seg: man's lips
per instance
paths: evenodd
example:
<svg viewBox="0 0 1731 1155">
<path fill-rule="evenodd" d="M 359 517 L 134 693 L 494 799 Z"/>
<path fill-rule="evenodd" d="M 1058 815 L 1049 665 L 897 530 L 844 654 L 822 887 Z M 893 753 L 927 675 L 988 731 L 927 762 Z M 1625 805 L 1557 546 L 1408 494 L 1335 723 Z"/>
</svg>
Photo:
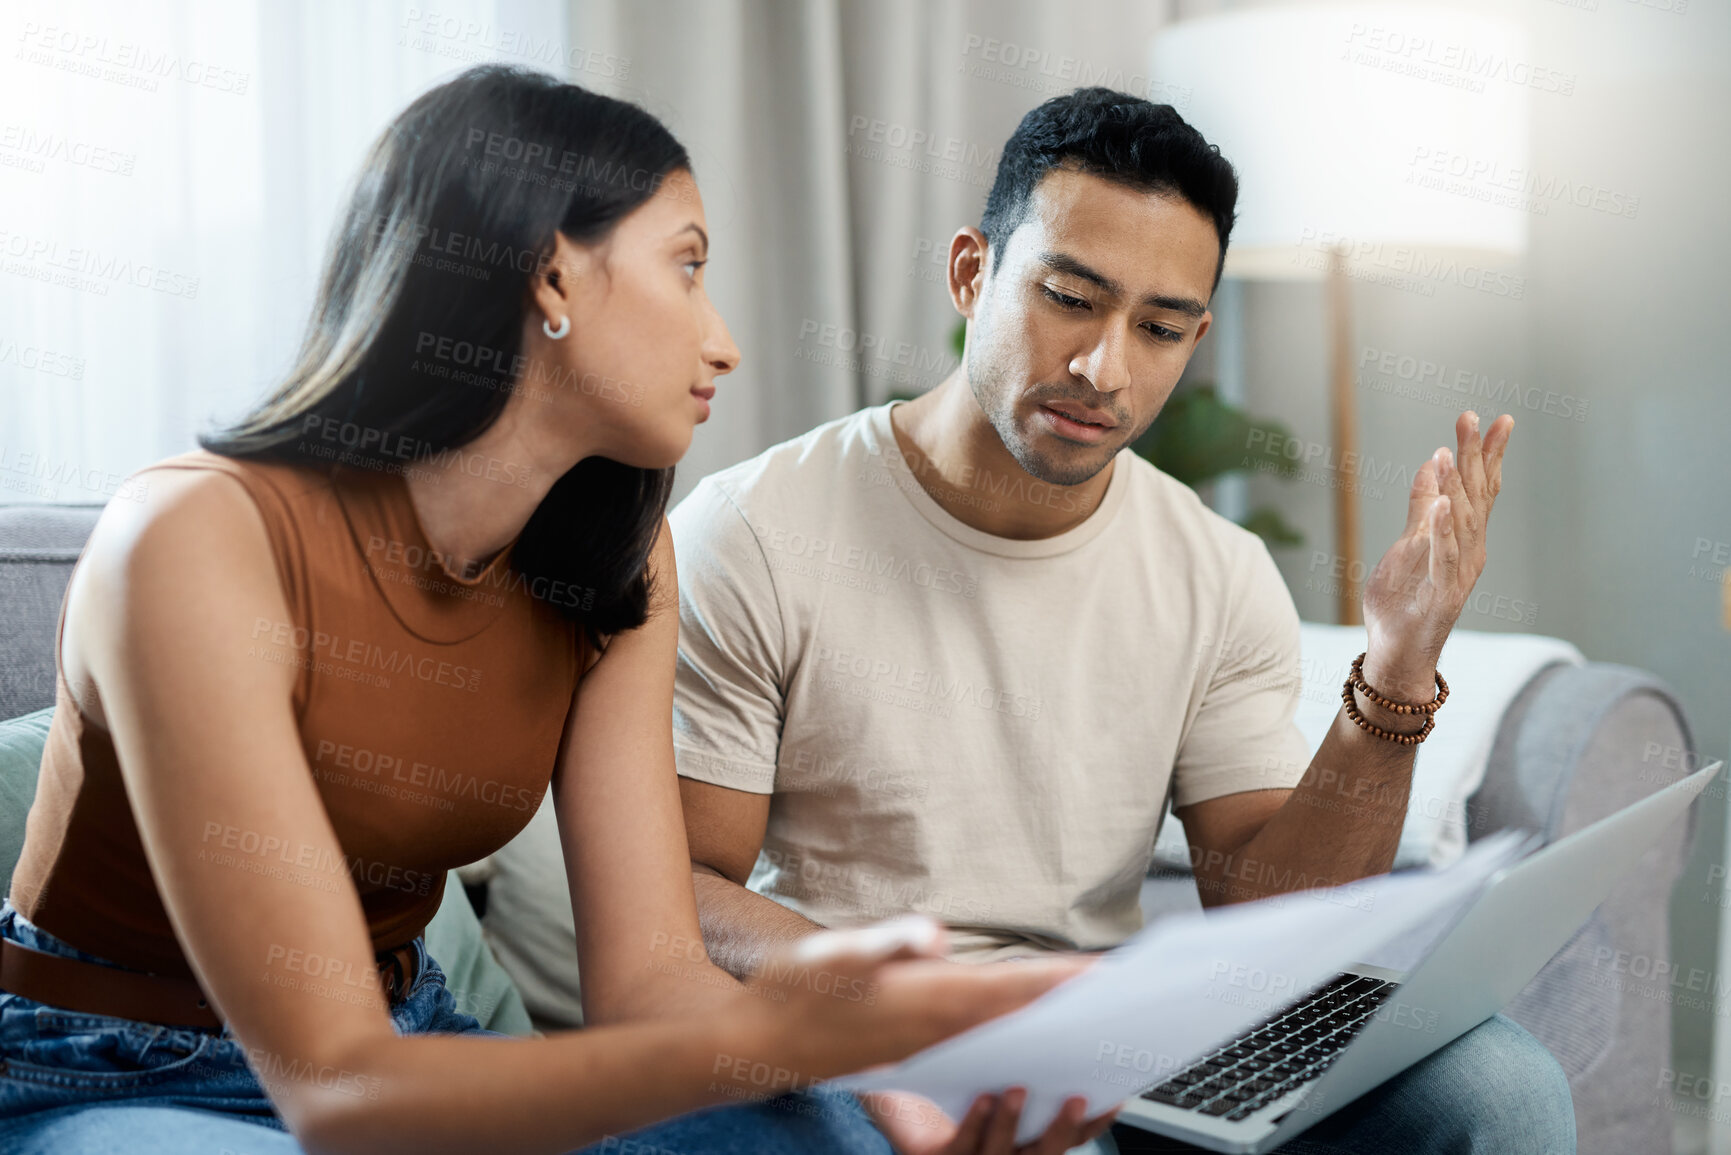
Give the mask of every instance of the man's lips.
<svg viewBox="0 0 1731 1155">
<path fill-rule="evenodd" d="M 1043 407 L 1078 423 L 1108 429 L 1115 428 L 1118 424 L 1113 415 L 1072 402 L 1060 401 L 1042 402 Z"/>
<path fill-rule="evenodd" d="M 691 394 L 706 402 L 711 400 L 714 396 L 716 391 L 716 387 L 712 385 L 694 387 L 690 390 Z"/>
</svg>

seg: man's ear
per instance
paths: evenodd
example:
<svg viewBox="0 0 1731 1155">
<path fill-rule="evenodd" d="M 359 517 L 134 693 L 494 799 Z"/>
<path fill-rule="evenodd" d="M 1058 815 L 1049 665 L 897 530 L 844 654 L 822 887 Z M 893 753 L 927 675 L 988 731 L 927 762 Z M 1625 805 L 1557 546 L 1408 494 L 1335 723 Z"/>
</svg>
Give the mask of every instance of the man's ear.
<svg viewBox="0 0 1731 1155">
<path fill-rule="evenodd" d="M 974 319 L 975 306 L 983 291 L 983 285 L 988 273 L 989 249 L 987 239 L 978 228 L 964 226 L 953 236 L 949 250 L 947 269 L 947 283 L 953 305 L 960 314 L 970 320 Z"/>
</svg>

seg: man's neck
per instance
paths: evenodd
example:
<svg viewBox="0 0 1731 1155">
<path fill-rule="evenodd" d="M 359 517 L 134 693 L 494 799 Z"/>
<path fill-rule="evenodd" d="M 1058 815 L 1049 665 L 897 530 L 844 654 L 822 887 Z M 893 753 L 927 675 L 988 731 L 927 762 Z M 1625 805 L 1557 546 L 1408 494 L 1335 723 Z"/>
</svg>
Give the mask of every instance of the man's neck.
<svg viewBox="0 0 1731 1155">
<path fill-rule="evenodd" d="M 890 409 L 890 423 L 899 449 L 921 487 L 944 511 L 975 530 L 1019 541 L 1054 537 L 1080 524 L 1098 507 L 1110 482 L 1115 462 L 1078 486 L 1054 486 L 1027 473 L 1009 452 L 973 396 L 962 367 L 924 396 Z"/>
</svg>

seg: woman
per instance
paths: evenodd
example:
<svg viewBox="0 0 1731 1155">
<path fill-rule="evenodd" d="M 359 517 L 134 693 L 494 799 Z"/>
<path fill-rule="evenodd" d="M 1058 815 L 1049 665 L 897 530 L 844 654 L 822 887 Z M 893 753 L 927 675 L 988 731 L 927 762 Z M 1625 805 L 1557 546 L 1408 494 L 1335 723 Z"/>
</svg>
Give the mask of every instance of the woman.
<svg viewBox="0 0 1731 1155">
<path fill-rule="evenodd" d="M 640 109 L 527 72 L 484 66 L 415 100 L 373 146 L 334 241 L 307 338 L 286 383 L 246 418 L 192 452 L 141 470 L 145 500 L 108 507 L 72 575 L 61 619 L 56 710 L 24 850 L 0 924 L 0 1146 L 10 1151 L 564 1151 L 738 1096 L 774 1094 L 905 1054 L 1036 996 L 1077 966 L 947 967 L 930 924 L 900 924 L 810 939 L 749 991 L 709 963 L 701 946 L 672 761 L 669 721 L 676 633 L 674 556 L 662 521 L 673 469 L 738 353 L 702 288 L 709 240 L 686 152 Z M 457 1010 L 419 936 L 440 901 L 446 870 L 491 852 L 524 826 L 550 785 L 566 848 L 584 972 L 585 1031 L 530 1041 L 489 1038 Z M 602 1144 L 615 1150 L 874 1150 L 886 1145 L 851 1097 L 819 1088 L 789 1099 L 703 1112 Z M 997 1143 L 1014 1111 L 979 1103 L 949 1147 Z M 1054 1151 L 1082 1137 L 1076 1100 L 1043 1142 Z"/>
</svg>

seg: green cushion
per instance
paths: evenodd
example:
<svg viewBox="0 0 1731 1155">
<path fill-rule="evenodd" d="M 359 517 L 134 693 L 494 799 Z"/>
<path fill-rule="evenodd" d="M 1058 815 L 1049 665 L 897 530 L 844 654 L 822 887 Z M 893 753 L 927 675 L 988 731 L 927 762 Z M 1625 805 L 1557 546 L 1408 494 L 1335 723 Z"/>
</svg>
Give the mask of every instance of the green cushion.
<svg viewBox="0 0 1731 1155">
<path fill-rule="evenodd" d="M 445 972 L 448 986 L 462 1011 L 477 1018 L 485 1028 L 507 1034 L 529 1035 L 532 1027 L 521 996 L 482 938 L 481 927 L 454 871 L 448 877 L 443 903 L 425 932 L 429 952 Z M 50 707 L 0 723 L 0 864 L 9 890 L 11 875 L 23 847 L 26 815 L 34 797 L 38 772 L 54 708 Z"/>
<path fill-rule="evenodd" d="M 11 876 L 22 850 L 27 813 L 35 794 L 38 772 L 53 711 L 51 706 L 30 714 L 0 722 L 0 873 L 5 879 L 5 891 L 9 891 Z"/>
<path fill-rule="evenodd" d="M 424 934 L 429 953 L 445 973 L 448 987 L 454 996 L 459 1010 L 478 1019 L 484 1028 L 506 1034 L 525 1036 L 532 1034 L 531 1021 L 518 988 L 499 964 L 482 936 L 482 929 L 455 870 L 448 874 L 443 902 Z"/>
</svg>

